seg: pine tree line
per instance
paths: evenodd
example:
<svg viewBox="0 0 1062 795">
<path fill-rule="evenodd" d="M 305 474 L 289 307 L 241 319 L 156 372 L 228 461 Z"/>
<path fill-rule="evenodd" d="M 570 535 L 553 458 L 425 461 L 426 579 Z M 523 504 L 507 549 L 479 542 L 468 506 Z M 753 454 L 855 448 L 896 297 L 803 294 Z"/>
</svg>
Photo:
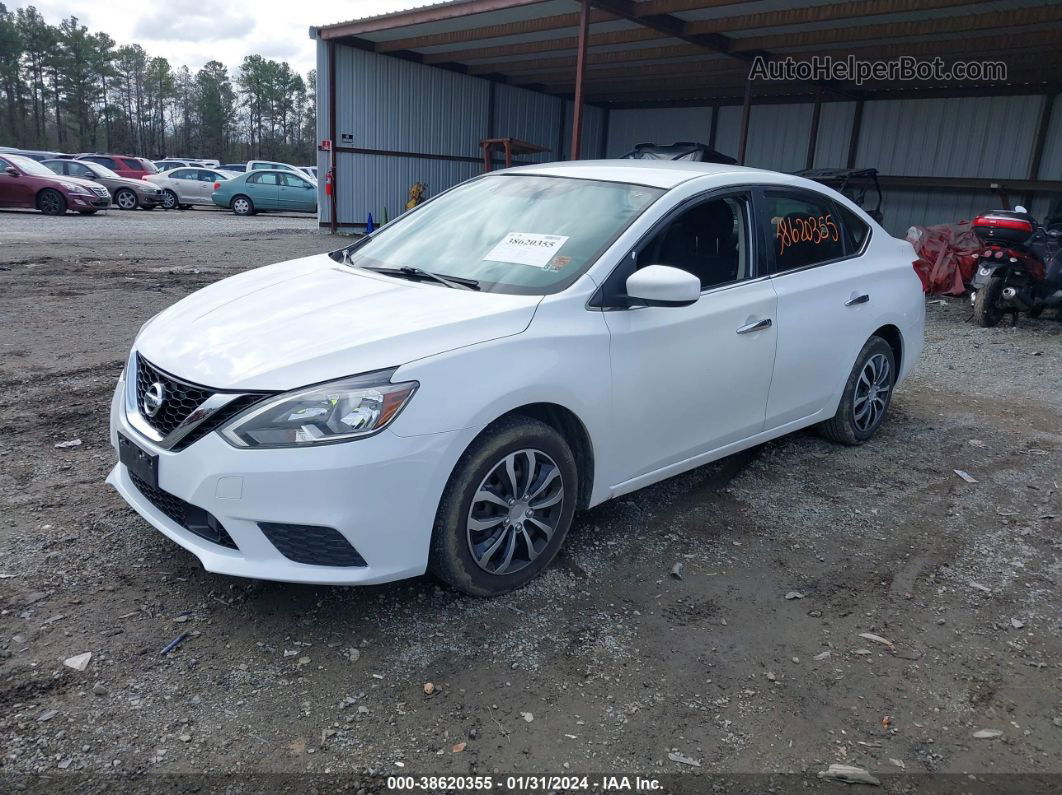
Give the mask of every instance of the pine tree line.
<svg viewBox="0 0 1062 795">
<path fill-rule="evenodd" d="M 195 73 L 184 66 L 174 69 L 166 58 L 150 56 L 139 44 L 118 46 L 106 32 L 91 33 L 73 15 L 54 27 L 32 6 L 11 11 L 0 1 L 0 145 L 76 153 L 107 151 L 152 157 L 173 156 L 212 157 L 226 162 L 260 158 L 303 164 L 313 162 L 316 142 L 315 126 L 316 74 L 311 70 L 305 79 L 287 64 L 254 55 L 246 56 L 232 78 L 223 63 L 212 59 Z"/>
</svg>

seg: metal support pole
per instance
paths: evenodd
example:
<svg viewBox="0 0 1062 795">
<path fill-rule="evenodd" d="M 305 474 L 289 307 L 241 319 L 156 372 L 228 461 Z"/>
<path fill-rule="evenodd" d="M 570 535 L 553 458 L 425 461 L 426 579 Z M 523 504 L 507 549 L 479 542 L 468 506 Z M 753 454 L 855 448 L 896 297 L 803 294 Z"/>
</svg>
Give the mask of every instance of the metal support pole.
<svg viewBox="0 0 1062 795">
<path fill-rule="evenodd" d="M 857 156 L 864 106 L 864 100 L 857 100 L 855 108 L 848 155 L 846 163 L 846 167 L 850 169 L 854 168 Z"/>
<path fill-rule="evenodd" d="M 329 136 L 331 143 L 330 163 L 331 177 L 330 215 L 330 234 L 336 234 L 338 226 L 337 211 L 337 194 L 338 190 L 336 168 L 336 155 L 335 150 L 337 145 L 336 136 L 337 127 L 336 110 L 337 106 L 336 97 L 336 45 L 334 40 L 327 40 L 328 79 L 328 96 Z"/>
<path fill-rule="evenodd" d="M 810 169 L 814 167 L 814 160 L 816 151 L 822 104 L 821 99 L 821 91 L 817 91 L 813 112 L 806 157 L 805 168 Z"/>
<path fill-rule="evenodd" d="M 749 129 L 751 102 L 751 90 L 752 80 L 747 78 L 746 80 L 742 114 L 740 131 L 738 155 L 738 163 L 744 166 L 746 159 L 747 142 Z"/>
<path fill-rule="evenodd" d="M 584 84 L 590 4 L 590 0 L 581 0 L 577 59 L 572 129 L 572 135 L 569 159 L 576 160 L 580 157 Z"/>
</svg>

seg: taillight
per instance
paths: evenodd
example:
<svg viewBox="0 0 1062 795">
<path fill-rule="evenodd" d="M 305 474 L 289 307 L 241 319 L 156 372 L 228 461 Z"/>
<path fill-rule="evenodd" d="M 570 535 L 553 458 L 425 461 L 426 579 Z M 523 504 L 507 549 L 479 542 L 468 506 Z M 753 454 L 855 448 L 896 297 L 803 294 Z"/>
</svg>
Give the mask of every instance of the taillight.
<svg viewBox="0 0 1062 795">
<path fill-rule="evenodd" d="M 216 191 L 220 188 L 220 181 L 215 181 L 213 184 L 213 190 Z"/>
</svg>

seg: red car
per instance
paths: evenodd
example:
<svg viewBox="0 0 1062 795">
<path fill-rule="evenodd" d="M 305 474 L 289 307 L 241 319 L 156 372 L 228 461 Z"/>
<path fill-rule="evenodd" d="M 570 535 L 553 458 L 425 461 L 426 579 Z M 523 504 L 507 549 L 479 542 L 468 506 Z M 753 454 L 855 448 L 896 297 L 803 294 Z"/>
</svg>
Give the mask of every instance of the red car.
<svg viewBox="0 0 1062 795">
<path fill-rule="evenodd" d="M 57 175 L 48 168 L 35 160 L 21 155 L 3 154 L 0 158 L 0 207 L 11 208 L 35 208 L 48 215 L 63 215 L 68 209 L 87 215 L 109 207 L 112 197 L 104 186 L 82 179 Z"/>
<path fill-rule="evenodd" d="M 105 167 L 125 178 L 140 179 L 147 175 L 157 173 L 157 169 L 152 162 L 144 158 L 134 156 L 115 154 L 81 154 L 76 157 L 77 160 L 84 160 L 96 163 Z"/>
</svg>

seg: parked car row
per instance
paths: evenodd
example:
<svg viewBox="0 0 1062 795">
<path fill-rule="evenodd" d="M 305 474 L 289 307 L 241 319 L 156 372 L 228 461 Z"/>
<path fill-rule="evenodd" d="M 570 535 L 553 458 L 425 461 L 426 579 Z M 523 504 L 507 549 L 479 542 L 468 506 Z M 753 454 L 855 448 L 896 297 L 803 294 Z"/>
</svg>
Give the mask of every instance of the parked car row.
<svg viewBox="0 0 1062 795">
<path fill-rule="evenodd" d="M 245 164 L 233 164 L 233 169 L 205 165 L 201 162 L 172 158 L 157 163 L 178 165 L 159 171 L 153 162 L 141 157 L 116 154 L 85 154 L 74 156 L 53 152 L 17 150 L 0 146 L 0 207 L 36 209 L 46 214 L 59 215 L 72 211 L 88 215 L 114 205 L 123 210 L 146 209 L 188 209 L 194 205 L 217 206 L 232 210 L 237 216 L 269 211 L 317 212 L 317 181 L 308 169 L 270 161 L 250 161 Z"/>
</svg>

